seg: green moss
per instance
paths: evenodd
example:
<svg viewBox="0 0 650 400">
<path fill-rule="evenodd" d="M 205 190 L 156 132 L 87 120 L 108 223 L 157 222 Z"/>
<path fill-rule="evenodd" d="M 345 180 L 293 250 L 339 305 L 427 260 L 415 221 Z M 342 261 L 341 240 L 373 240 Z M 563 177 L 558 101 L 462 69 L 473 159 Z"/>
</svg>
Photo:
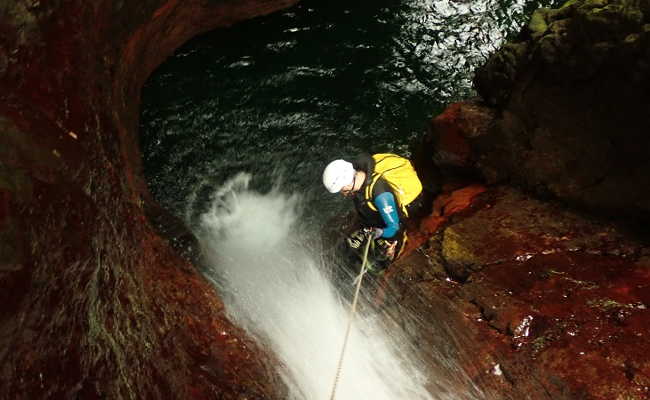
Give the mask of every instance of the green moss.
<svg viewBox="0 0 650 400">
<path fill-rule="evenodd" d="M 643 21 L 644 15 L 638 8 L 627 7 L 623 6 L 620 10 L 627 20 L 636 24 L 641 24 Z"/>
<path fill-rule="evenodd" d="M 562 9 L 563 9 L 571 6 L 577 3 L 578 3 L 579 0 L 568 0 L 559 8 Z"/>
<path fill-rule="evenodd" d="M 586 21 L 591 23 L 597 25 L 607 26 L 610 22 L 611 16 L 611 11 L 600 8 L 596 8 L 587 13 L 585 17 Z"/>
<path fill-rule="evenodd" d="M 7 4 L 0 6 L 0 13 L 8 17 L 7 21 L 13 25 L 14 29 L 18 32 L 16 45 L 20 47 L 25 46 L 40 40 L 41 36 L 36 14 L 29 9 L 28 5 L 24 4 L 26 2 L 10 2 Z"/>
<path fill-rule="evenodd" d="M 533 35 L 540 35 L 544 33 L 548 29 L 548 25 L 546 19 L 547 14 L 548 10 L 543 8 L 538 9 L 534 12 L 528 25 L 528 29 L 530 30 Z"/>
<path fill-rule="evenodd" d="M 587 302 L 588 305 L 593 308 L 598 308 L 604 311 L 608 311 L 620 309 L 645 309 L 644 305 L 640 303 L 634 304 L 628 304 L 620 303 L 614 300 L 610 299 L 600 299 Z"/>
<path fill-rule="evenodd" d="M 465 264 L 469 261 L 474 259 L 474 252 L 470 249 L 464 246 L 461 238 L 452 230 L 446 230 L 443 242 L 443 255 L 447 261 L 457 263 L 459 262 Z"/>
<path fill-rule="evenodd" d="M 532 341 L 530 345 L 531 347 L 533 357 L 539 356 L 538 355 L 549 347 L 553 341 L 553 339 L 549 337 L 545 336 L 540 336 Z"/>
<path fill-rule="evenodd" d="M 548 275 L 566 275 L 566 272 L 558 271 L 553 269 L 549 269 L 547 272 Z"/>
<path fill-rule="evenodd" d="M 587 8 L 602 8 L 608 5 L 609 4 L 609 0 L 587 0 L 583 2 L 582 7 Z"/>
<path fill-rule="evenodd" d="M 587 304 L 591 307 L 596 308 L 607 309 L 618 308 L 623 307 L 623 305 L 613 300 L 609 299 L 598 299 L 600 300 L 590 301 Z"/>
</svg>

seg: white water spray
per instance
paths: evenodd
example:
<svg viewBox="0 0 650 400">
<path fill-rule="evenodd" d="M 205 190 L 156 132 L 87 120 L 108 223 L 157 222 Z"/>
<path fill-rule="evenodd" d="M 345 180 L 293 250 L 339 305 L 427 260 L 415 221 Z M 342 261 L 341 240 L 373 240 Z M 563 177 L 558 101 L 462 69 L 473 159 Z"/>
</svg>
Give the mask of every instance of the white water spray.
<svg viewBox="0 0 650 400">
<path fill-rule="evenodd" d="M 262 343 L 272 349 L 283 364 L 281 374 L 290 391 L 290 399 L 328 400 L 330 396 L 349 316 L 349 304 L 339 296 L 323 272 L 323 260 L 304 243 L 300 233 L 299 198 L 274 191 L 263 195 L 246 189 L 251 176 L 242 174 L 231 181 L 217 193 L 209 211 L 202 215 L 199 235 L 209 267 L 206 274 L 221 290 L 231 319 Z M 356 315 L 350 335 L 336 394 L 338 400 L 453 399 L 467 398 L 448 394 L 436 396 L 426 391 L 427 379 L 416 357 L 399 344 L 400 332 L 388 332 L 377 316 Z"/>
</svg>

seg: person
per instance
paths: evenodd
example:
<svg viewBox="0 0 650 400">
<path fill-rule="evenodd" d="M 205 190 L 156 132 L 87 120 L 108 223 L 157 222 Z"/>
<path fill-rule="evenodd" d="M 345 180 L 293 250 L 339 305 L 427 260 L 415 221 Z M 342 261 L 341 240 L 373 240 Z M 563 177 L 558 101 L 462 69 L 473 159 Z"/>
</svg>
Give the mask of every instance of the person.
<svg viewBox="0 0 650 400">
<path fill-rule="evenodd" d="M 406 242 L 406 233 L 402 222 L 418 206 L 422 191 L 422 184 L 410 161 L 403 157 L 389 153 L 382 153 L 371 155 L 363 153 L 351 162 L 341 159 L 331 161 L 323 171 L 322 178 L 325 188 L 331 193 L 338 193 L 352 199 L 362 227 L 354 231 L 346 240 L 349 249 L 359 250 L 366 237 L 374 239 L 371 245 L 374 262 L 368 264 L 369 270 L 377 274 L 382 272 L 400 253 Z"/>
</svg>

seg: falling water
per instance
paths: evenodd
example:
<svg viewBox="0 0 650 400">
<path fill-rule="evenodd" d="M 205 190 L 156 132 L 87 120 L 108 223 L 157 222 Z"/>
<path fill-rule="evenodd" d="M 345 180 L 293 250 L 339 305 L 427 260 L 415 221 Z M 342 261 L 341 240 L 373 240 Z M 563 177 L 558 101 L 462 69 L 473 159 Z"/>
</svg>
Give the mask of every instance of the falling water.
<svg viewBox="0 0 650 400">
<path fill-rule="evenodd" d="M 222 292 L 232 319 L 277 355 L 293 399 L 329 399 L 348 319 L 349 303 L 329 281 L 330 272 L 339 268 L 308 240 L 320 226 L 323 216 L 336 215 L 346 204 L 308 191 L 318 181 L 325 162 L 366 152 L 396 152 L 407 156 L 410 143 L 421 135 L 424 124 L 452 102 L 475 95 L 471 83 L 473 72 L 508 35 L 519 30 L 534 9 L 558 0 L 379 0 L 364 2 L 304 0 L 292 8 L 193 39 L 157 70 L 143 90 L 142 139 L 145 173 L 155 200 L 196 227 L 209 265 L 206 274 Z M 365 300 L 356 319 L 344 361 L 336 399 L 406 399 L 471 400 L 485 397 L 458 366 L 472 364 L 463 334 L 446 325 L 445 309 L 427 308 L 427 323 L 398 306 L 391 310 L 374 310 Z M 301 191 L 300 197 L 267 190 L 277 168 L 291 173 L 283 191 Z M 218 190 L 226 179 L 243 170 L 254 173 L 251 187 L 265 190 L 261 193 L 247 189 L 251 176 L 240 176 Z M 302 203 L 308 203 L 312 212 L 302 212 Z"/>
<path fill-rule="evenodd" d="M 198 232 L 207 261 L 206 275 L 222 292 L 230 317 L 261 343 L 274 351 L 283 366 L 280 372 L 290 391 L 291 399 L 330 399 L 349 316 L 349 304 L 332 285 L 325 272 L 333 261 L 323 260 L 315 246 L 307 244 L 305 229 L 301 224 L 301 202 L 299 196 L 282 194 L 278 189 L 263 194 L 249 189 L 250 175 L 240 174 L 215 193 L 209 210 L 201 216 Z M 364 313 L 356 315 L 350 335 L 336 392 L 336 399 L 410 399 L 428 399 L 451 400 L 473 398 L 460 388 L 457 393 L 436 394 L 430 392 L 432 375 L 409 347 L 406 335 L 392 327 L 388 329 L 379 314 L 364 308 Z"/>
</svg>

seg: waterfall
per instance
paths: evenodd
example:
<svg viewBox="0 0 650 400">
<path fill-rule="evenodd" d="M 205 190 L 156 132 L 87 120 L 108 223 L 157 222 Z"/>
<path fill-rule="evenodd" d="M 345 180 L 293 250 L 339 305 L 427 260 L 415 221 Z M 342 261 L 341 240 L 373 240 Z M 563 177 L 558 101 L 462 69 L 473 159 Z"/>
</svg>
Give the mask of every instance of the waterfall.
<svg viewBox="0 0 650 400">
<path fill-rule="evenodd" d="M 197 231 L 206 261 L 205 274 L 220 290 L 230 318 L 264 346 L 273 351 L 282 364 L 280 373 L 289 388 L 290 399 L 326 400 L 330 397 L 349 316 L 349 300 L 334 287 L 326 272 L 333 261 L 323 257 L 316 246 L 308 244 L 305 226 L 301 226 L 301 204 L 299 196 L 284 194 L 277 190 L 261 193 L 248 189 L 250 175 L 240 174 L 215 193 L 208 210 L 200 216 Z M 384 324 L 380 315 L 366 309 L 356 315 L 350 335 L 336 392 L 336 400 L 429 399 L 445 400 L 469 398 L 458 395 L 430 393 L 429 379 L 433 379 L 408 345 L 404 334 Z"/>
</svg>

